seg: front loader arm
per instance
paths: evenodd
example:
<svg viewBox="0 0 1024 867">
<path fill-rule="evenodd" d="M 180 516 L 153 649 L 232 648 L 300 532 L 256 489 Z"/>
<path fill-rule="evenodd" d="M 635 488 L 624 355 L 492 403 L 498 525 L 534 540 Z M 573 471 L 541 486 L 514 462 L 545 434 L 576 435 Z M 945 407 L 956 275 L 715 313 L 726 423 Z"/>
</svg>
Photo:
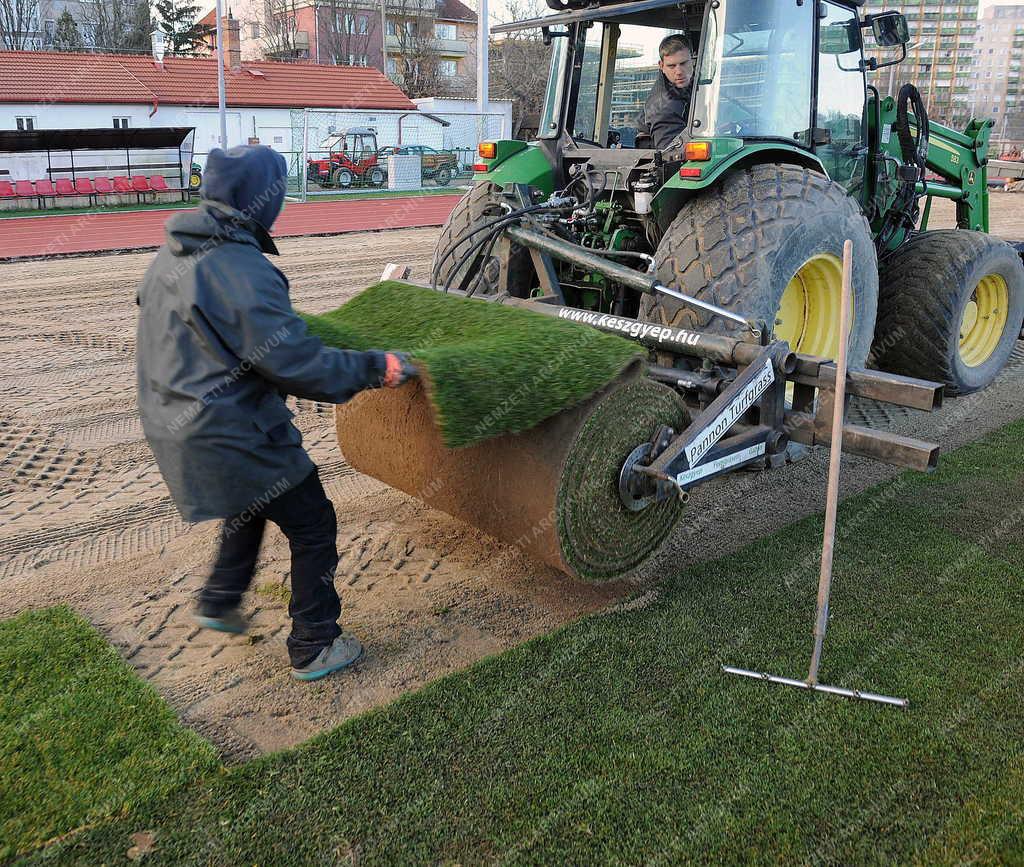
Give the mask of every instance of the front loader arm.
<svg viewBox="0 0 1024 867">
<path fill-rule="evenodd" d="M 932 199 L 936 197 L 950 199 L 956 203 L 957 223 L 958 228 L 989 232 L 989 196 L 987 186 L 987 155 L 993 121 L 973 119 L 962 133 L 935 122 L 931 122 L 927 163 L 927 168 L 943 180 L 918 184 L 918 192 L 927 195 L 924 215 L 921 228 L 926 230 Z M 896 100 L 887 96 L 881 103 L 880 147 L 883 153 L 900 160 L 901 154 L 898 138 L 893 130 L 897 115 Z"/>
</svg>

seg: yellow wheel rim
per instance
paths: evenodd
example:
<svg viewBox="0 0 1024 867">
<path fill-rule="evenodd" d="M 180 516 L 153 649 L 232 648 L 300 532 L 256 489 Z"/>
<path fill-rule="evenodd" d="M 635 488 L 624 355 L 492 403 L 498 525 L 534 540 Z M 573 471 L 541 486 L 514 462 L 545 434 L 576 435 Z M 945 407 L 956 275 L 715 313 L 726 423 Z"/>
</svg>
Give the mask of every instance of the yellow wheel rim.
<svg viewBox="0 0 1024 867">
<path fill-rule="evenodd" d="M 959 329 L 959 350 L 961 359 L 967 367 L 977 367 L 984 363 L 993 355 L 1003 336 L 1008 321 L 1009 291 L 1005 279 L 999 275 L 989 275 L 980 281 L 964 308 Z"/>
<path fill-rule="evenodd" d="M 842 262 L 837 256 L 830 254 L 818 254 L 806 262 L 797 272 L 784 291 L 776 318 L 774 332 L 776 339 L 786 340 L 793 351 L 830 358 L 837 357 L 840 340 L 840 318 L 842 287 Z"/>
</svg>

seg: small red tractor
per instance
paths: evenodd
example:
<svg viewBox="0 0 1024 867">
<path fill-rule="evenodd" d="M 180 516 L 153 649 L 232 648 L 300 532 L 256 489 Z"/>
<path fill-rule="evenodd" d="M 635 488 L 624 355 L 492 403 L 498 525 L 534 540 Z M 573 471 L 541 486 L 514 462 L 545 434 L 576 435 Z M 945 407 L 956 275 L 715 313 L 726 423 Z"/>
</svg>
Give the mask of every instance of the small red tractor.
<svg viewBox="0 0 1024 867">
<path fill-rule="evenodd" d="M 307 178 L 323 187 L 348 188 L 356 184 L 380 187 L 386 182 L 386 169 L 378 163 L 376 133 L 370 128 L 350 128 L 333 134 L 323 141 L 320 148 L 328 156 L 307 159 Z"/>
</svg>

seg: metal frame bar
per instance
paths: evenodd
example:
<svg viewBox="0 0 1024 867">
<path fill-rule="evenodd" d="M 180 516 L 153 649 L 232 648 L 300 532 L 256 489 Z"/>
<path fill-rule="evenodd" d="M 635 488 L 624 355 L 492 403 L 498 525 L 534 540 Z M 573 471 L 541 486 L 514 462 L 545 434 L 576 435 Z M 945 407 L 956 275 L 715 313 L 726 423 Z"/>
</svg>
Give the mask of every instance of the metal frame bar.
<svg viewBox="0 0 1024 867">
<path fill-rule="evenodd" d="M 786 373 L 784 367 L 790 355 L 788 344 L 779 342 L 764 348 L 756 360 L 745 368 L 721 394 L 647 467 L 638 467 L 636 471 L 660 479 L 674 479 L 699 465 L 726 433 L 743 419 L 750 410 L 760 405 L 761 398 L 773 385 L 784 392 Z M 769 442 L 766 434 L 763 442 Z"/>
</svg>

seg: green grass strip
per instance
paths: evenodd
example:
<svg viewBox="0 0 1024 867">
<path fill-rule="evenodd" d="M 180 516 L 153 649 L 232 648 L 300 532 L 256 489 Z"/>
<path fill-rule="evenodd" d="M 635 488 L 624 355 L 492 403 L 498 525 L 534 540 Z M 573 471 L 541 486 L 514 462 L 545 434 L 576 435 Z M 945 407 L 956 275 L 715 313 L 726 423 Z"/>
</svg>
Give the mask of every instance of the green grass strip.
<svg viewBox="0 0 1024 867">
<path fill-rule="evenodd" d="M 1024 561 L 1016 551 L 1024 510 L 1024 421 L 946 457 L 934 476 L 909 474 L 842 504 L 832 614 L 822 673 L 825 682 L 907 696 L 910 712 L 728 677 L 718 669 L 725 662 L 801 678 L 808 665 L 822 521 L 806 519 L 733 554 L 666 579 L 659 600 L 644 608 L 591 617 L 437 682 L 290 751 L 268 756 L 143 807 L 139 812 L 49 848 L 37 860 L 55 864 L 115 862 L 124 855 L 134 831 L 157 828 L 155 864 L 451 863 L 905 863 L 1024 862 L 1024 701 Z M 1002 517 L 981 534 L 948 518 L 978 508 L 977 489 Z"/>
<path fill-rule="evenodd" d="M 465 299 L 397 282 L 383 282 L 368 289 L 335 311 L 320 315 L 304 315 L 311 331 L 327 344 L 343 348 L 400 350 L 410 353 L 424 371 L 444 441 L 451 448 L 468 445 L 498 434 L 522 431 L 591 395 L 644 353 L 636 343 L 590 328 L 529 311 L 472 299 Z"/>
<path fill-rule="evenodd" d="M 211 744 L 181 727 L 174 714 L 149 685 L 142 683 L 117 653 L 89 624 L 64 607 L 26 613 L 0 624 L 0 859 L 121 811 L 135 809 L 219 766 Z"/>
</svg>

